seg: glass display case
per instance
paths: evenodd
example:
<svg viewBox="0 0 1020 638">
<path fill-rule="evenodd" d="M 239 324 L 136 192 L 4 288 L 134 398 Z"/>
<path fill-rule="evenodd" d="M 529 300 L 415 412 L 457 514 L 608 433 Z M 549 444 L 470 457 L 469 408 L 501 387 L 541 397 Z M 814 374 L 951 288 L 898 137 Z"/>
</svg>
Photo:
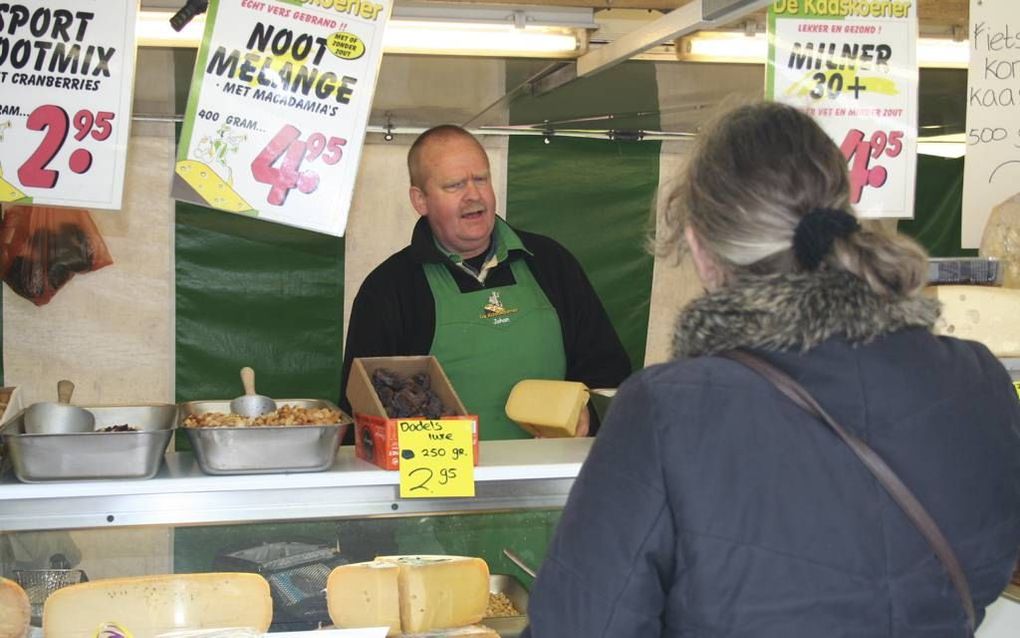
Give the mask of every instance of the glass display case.
<svg viewBox="0 0 1020 638">
<path fill-rule="evenodd" d="M 191 452 L 168 453 L 158 474 L 150 480 L 114 480 L 20 483 L 8 470 L 0 481 L 0 569 L 6 577 L 53 576 L 95 579 L 153 574 L 222 571 L 256 571 L 269 580 L 274 600 L 274 630 L 311 629 L 328 620 L 321 594 L 325 576 L 336 565 L 367 560 L 386 554 L 447 554 L 477 556 L 486 560 L 493 575 L 492 589 L 524 603 L 531 578 L 503 553 L 508 549 L 526 565 L 539 565 L 570 489 L 591 444 L 590 438 L 481 442 L 479 464 L 475 469 L 476 496 L 471 498 L 399 498 L 399 472 L 382 470 L 356 457 L 352 448 L 342 447 L 333 466 L 325 472 L 223 476 L 204 475 Z M 504 637 L 517 635 L 527 622 L 521 616 L 485 620 Z"/>
</svg>

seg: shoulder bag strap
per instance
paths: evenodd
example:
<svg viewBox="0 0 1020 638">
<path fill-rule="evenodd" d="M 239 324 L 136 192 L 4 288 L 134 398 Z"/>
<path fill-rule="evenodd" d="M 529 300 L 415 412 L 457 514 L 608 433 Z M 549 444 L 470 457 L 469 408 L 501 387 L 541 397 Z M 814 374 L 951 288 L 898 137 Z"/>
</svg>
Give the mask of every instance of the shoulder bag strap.
<svg viewBox="0 0 1020 638">
<path fill-rule="evenodd" d="M 935 522 L 909 489 L 875 451 L 860 439 L 846 430 L 823 409 L 806 389 L 781 370 L 757 356 L 742 350 L 730 350 L 717 355 L 739 363 L 753 370 L 770 382 L 782 393 L 803 409 L 821 419 L 847 445 L 881 484 L 925 538 L 944 566 L 960 598 L 967 618 L 969 635 L 973 635 L 976 623 L 976 616 L 967 580 L 958 560 L 950 545 Z"/>
</svg>

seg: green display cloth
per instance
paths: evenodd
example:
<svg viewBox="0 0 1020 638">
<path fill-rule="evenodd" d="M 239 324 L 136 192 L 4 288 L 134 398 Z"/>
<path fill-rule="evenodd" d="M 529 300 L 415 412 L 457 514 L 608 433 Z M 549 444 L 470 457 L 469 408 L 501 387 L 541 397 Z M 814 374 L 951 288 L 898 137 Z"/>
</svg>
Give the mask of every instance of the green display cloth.
<svg viewBox="0 0 1020 638">
<path fill-rule="evenodd" d="M 643 61 L 635 61 L 620 64 L 590 77 L 579 78 L 542 95 L 532 96 L 526 92 L 512 101 L 510 108 L 510 125 L 548 123 L 555 128 L 609 130 L 658 130 L 660 126 L 660 108 L 655 64 Z M 548 65 L 548 61 L 506 60 L 508 90 L 517 86 Z"/>
<path fill-rule="evenodd" d="M 654 222 L 653 205 L 659 178 L 660 143 L 557 138 L 547 145 L 539 137 L 512 137 L 510 141 L 508 167 L 507 221 L 517 228 L 546 235 L 560 242 L 578 258 L 606 308 L 635 369 L 643 366 L 646 342 L 654 257 L 645 248 L 646 240 Z"/>
<path fill-rule="evenodd" d="M 342 239 L 194 206 L 177 203 L 175 259 L 176 277 L 176 400 L 230 399 L 243 393 L 238 370 L 245 365 L 255 368 L 257 392 L 275 398 L 312 398 L 338 401 L 340 394 L 344 260 L 344 243 Z"/>
<path fill-rule="evenodd" d="M 977 256 L 978 250 L 961 248 L 963 178 L 964 158 L 944 158 L 919 154 L 917 163 L 914 220 L 900 220 L 897 226 L 899 231 L 914 238 L 934 257 Z"/>
</svg>

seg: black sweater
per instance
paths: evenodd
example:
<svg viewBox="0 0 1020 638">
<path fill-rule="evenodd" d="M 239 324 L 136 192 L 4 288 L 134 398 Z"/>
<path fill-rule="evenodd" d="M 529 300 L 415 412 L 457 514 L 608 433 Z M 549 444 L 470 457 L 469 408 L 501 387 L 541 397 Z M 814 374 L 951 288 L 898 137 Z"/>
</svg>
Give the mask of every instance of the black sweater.
<svg viewBox="0 0 1020 638">
<path fill-rule="evenodd" d="M 422 217 L 414 228 L 411 244 L 388 258 L 366 277 L 353 303 L 344 354 L 343 377 L 345 384 L 354 357 L 424 355 L 430 352 L 435 329 L 435 302 L 421 264 L 428 262 L 445 263 L 462 292 L 513 285 L 514 279 L 510 266 L 510 259 L 524 259 L 559 316 L 566 359 L 566 380 L 579 381 L 592 388 L 618 386 L 631 372 L 630 362 L 604 308 L 578 261 L 559 243 L 541 235 L 515 230 L 528 252 L 513 249 L 508 258 L 490 270 L 483 285 L 453 264 L 436 246 L 426 220 Z M 340 404 L 347 412 L 351 408 L 343 391 Z M 598 425 L 593 418 L 592 430 Z"/>
</svg>

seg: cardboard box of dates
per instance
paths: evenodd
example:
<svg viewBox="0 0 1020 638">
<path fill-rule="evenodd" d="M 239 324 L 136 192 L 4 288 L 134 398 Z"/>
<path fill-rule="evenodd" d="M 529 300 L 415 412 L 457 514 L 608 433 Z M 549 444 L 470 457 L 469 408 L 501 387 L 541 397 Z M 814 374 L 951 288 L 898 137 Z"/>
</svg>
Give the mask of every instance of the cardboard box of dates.
<svg viewBox="0 0 1020 638">
<path fill-rule="evenodd" d="M 357 456 L 388 470 L 399 470 L 398 425 L 401 421 L 460 417 L 472 419 L 474 458 L 476 466 L 479 460 L 477 415 L 469 415 L 435 357 L 430 356 L 354 358 L 345 390 L 355 419 L 355 443 Z"/>
</svg>

